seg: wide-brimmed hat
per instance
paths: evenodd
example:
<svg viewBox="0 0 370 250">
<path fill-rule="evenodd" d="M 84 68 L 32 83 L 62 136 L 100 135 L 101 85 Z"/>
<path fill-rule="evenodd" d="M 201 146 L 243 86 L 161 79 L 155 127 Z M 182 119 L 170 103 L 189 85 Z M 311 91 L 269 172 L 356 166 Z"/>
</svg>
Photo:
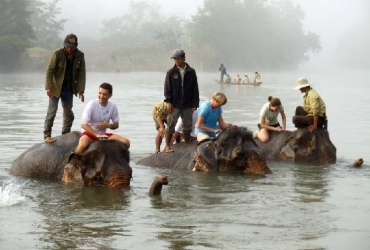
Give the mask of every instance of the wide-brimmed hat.
<svg viewBox="0 0 370 250">
<path fill-rule="evenodd" d="M 172 55 L 171 59 L 177 59 L 182 57 L 185 56 L 185 52 L 181 49 L 177 49 L 173 51 L 173 55 Z"/>
<path fill-rule="evenodd" d="M 67 35 L 65 39 L 64 40 L 63 46 L 66 47 L 77 47 L 78 43 L 78 40 L 76 35 L 71 33 L 72 34 Z"/>
<path fill-rule="evenodd" d="M 297 81 L 297 86 L 293 89 L 297 89 L 295 90 L 300 89 L 306 87 L 311 86 L 311 85 L 306 78 L 302 77 L 303 78 L 299 78 Z"/>
</svg>

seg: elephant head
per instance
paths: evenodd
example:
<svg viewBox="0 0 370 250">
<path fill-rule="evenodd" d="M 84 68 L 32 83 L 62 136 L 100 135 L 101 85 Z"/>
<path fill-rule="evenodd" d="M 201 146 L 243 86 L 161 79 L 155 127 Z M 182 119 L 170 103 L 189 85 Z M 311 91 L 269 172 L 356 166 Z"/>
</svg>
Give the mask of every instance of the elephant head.
<svg viewBox="0 0 370 250">
<path fill-rule="evenodd" d="M 214 140 L 210 140 L 199 143 L 196 153 L 194 170 L 209 171 L 223 171 L 240 172 L 250 174 L 264 175 L 271 172 L 266 163 L 265 157 L 253 139 L 252 132 L 242 127 L 233 126 L 225 130 Z"/>
<path fill-rule="evenodd" d="M 129 165 L 129 151 L 122 143 L 112 140 L 108 140 L 104 141 L 97 141 L 91 144 L 81 157 L 74 161 L 70 158 L 77 156 L 72 154 L 69 158 L 65 167 L 64 166 L 62 181 L 66 183 L 82 183 L 87 186 L 121 187 L 129 187 L 132 176 L 132 169 Z"/>
<path fill-rule="evenodd" d="M 336 162 L 336 148 L 332 143 L 329 137 L 328 131 L 322 128 L 318 128 L 315 132 L 310 132 L 307 127 L 303 128 L 298 128 L 293 134 L 282 148 L 279 157 L 283 160 L 289 160 L 297 162 L 308 163 L 331 164 Z"/>
</svg>

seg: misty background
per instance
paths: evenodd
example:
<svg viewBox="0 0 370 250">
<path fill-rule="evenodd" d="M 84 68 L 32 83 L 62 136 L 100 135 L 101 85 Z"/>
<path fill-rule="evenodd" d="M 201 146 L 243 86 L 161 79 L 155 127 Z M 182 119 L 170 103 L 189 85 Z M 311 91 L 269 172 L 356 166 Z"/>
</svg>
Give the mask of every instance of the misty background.
<svg viewBox="0 0 370 250">
<path fill-rule="evenodd" d="M 79 49 L 85 53 L 88 71 L 160 71 L 168 68 L 171 52 L 177 48 L 183 48 L 187 54 L 187 59 L 194 68 L 205 71 L 216 71 L 221 61 L 230 70 L 291 70 L 302 68 L 323 70 L 337 68 L 349 68 L 364 69 L 369 63 L 369 50 L 370 34 L 368 11 L 370 4 L 367 0 L 250 0 L 196 0 L 180 1 L 176 0 L 146 1 L 133 0 L 129 1 L 101 0 L 78 1 L 70 0 L 0 0 L 0 71 L 25 71 L 44 70 L 52 51 L 62 46 L 64 38 L 69 32 L 78 35 Z"/>
</svg>

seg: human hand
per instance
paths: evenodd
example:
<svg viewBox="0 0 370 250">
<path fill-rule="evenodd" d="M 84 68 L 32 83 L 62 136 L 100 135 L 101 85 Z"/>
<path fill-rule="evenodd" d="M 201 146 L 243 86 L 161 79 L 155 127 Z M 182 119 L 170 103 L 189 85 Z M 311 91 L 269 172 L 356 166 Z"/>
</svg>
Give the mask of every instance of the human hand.
<svg viewBox="0 0 370 250">
<path fill-rule="evenodd" d="M 309 131 L 311 132 L 315 132 L 317 128 L 317 125 L 313 124 L 313 125 L 308 126 Z"/>
<path fill-rule="evenodd" d="M 49 98 L 53 97 L 52 96 L 52 90 L 50 89 L 46 89 L 46 93 Z"/>
<path fill-rule="evenodd" d="M 105 129 L 109 128 L 109 123 L 103 120 L 97 123 L 97 127 L 100 129 Z"/>
<path fill-rule="evenodd" d="M 170 115 L 173 111 L 173 107 L 172 104 L 168 103 L 168 107 L 167 110 Z"/>
<path fill-rule="evenodd" d="M 104 134 L 105 135 L 100 134 L 97 136 L 98 140 L 107 140 L 109 137 L 108 136 Z"/>
<path fill-rule="evenodd" d="M 162 137 L 166 136 L 165 135 L 165 128 L 163 127 L 162 129 L 161 126 L 158 130 L 159 135 Z"/>
<path fill-rule="evenodd" d="M 78 95 L 82 102 L 84 102 L 84 93 L 79 92 Z"/>
<path fill-rule="evenodd" d="M 276 131 L 280 132 L 286 130 L 284 128 L 280 127 L 276 127 Z"/>
</svg>

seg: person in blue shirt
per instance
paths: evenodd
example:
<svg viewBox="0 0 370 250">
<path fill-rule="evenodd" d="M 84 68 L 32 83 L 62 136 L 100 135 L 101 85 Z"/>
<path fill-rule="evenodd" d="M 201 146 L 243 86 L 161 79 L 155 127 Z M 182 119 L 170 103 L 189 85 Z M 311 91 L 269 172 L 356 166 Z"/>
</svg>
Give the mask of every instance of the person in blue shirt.
<svg viewBox="0 0 370 250">
<path fill-rule="evenodd" d="M 196 125 L 197 142 L 205 139 L 214 137 L 224 129 L 228 128 L 230 126 L 223 119 L 222 114 L 222 110 L 221 106 L 225 105 L 227 103 L 227 99 L 225 95 L 220 92 L 216 92 L 209 101 L 208 100 L 201 104 L 198 110 L 198 117 Z"/>
</svg>

